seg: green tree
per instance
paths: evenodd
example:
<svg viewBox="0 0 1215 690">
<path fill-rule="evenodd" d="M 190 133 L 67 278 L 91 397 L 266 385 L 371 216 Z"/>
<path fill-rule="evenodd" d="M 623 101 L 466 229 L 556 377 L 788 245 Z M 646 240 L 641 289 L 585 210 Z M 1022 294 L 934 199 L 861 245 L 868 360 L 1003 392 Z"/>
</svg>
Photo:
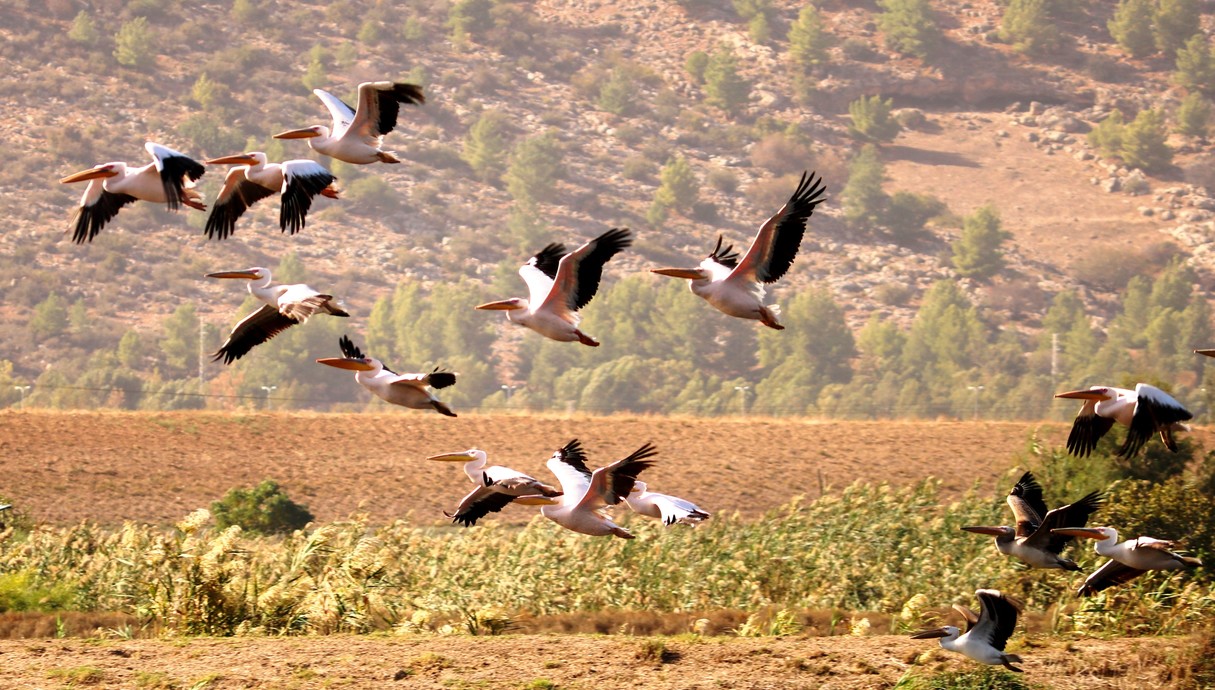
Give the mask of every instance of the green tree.
<svg viewBox="0 0 1215 690">
<path fill-rule="evenodd" d="M 309 51 L 309 63 L 302 80 L 303 85 L 310 89 L 322 88 L 327 85 L 328 78 L 326 66 L 328 59 L 327 51 L 319 44 L 315 44 Z"/>
<path fill-rule="evenodd" d="M 798 293 L 788 302 L 784 317 L 786 330 L 778 333 L 774 331 L 761 333 L 758 338 L 760 364 L 769 372 L 764 380 L 756 385 L 757 400 L 755 409 L 762 411 L 803 413 L 814 404 L 824 386 L 831 383 L 846 383 L 852 376 L 850 361 L 856 354 L 855 340 L 844 319 L 844 313 L 826 289 L 813 289 Z"/>
<path fill-rule="evenodd" d="M 251 488 L 236 488 L 229 490 L 221 500 L 212 503 L 211 510 L 218 528 L 225 529 L 234 525 L 240 526 L 242 530 L 256 534 L 276 534 L 287 533 L 304 528 L 315 518 L 307 507 L 291 500 L 277 482 L 268 479 Z"/>
<path fill-rule="evenodd" d="M 685 64 L 685 69 L 694 82 L 698 84 L 703 84 L 705 80 L 705 71 L 709 62 L 709 54 L 703 51 L 697 50 L 688 54 Z"/>
<path fill-rule="evenodd" d="M 492 11 L 494 7 L 494 0 L 458 0 L 450 6 L 447 25 L 452 31 L 451 37 L 454 43 L 463 44 L 471 34 L 489 30 L 495 26 Z"/>
<path fill-rule="evenodd" d="M 669 159 L 660 174 L 660 184 L 655 193 L 654 200 L 654 205 L 660 205 L 665 209 L 672 209 L 683 210 L 690 208 L 697 200 L 699 196 L 700 182 L 691 166 L 685 158 L 678 156 Z"/>
<path fill-rule="evenodd" d="M 155 35 L 145 17 L 138 17 L 122 24 L 114 39 L 115 45 L 113 55 L 117 62 L 121 65 L 138 69 L 147 69 L 153 66 L 155 61 Z"/>
<path fill-rule="evenodd" d="M 556 196 L 555 182 L 564 174 L 563 156 L 564 152 L 556 132 L 551 130 L 541 135 L 523 140 L 515 147 L 505 178 L 508 190 L 517 203 L 528 205 L 534 205 L 536 201 L 552 201 Z"/>
<path fill-rule="evenodd" d="M 1087 137 L 1090 145 L 1097 149 L 1105 156 L 1116 156 L 1121 154 L 1126 125 L 1122 114 L 1119 110 L 1115 110 L 1091 130 Z"/>
<path fill-rule="evenodd" d="M 884 36 L 885 43 L 888 48 L 902 54 L 923 58 L 929 57 L 937 48 L 941 40 L 940 30 L 932 16 L 932 12 L 927 0 L 879 0 L 879 5 L 883 10 L 878 19 L 878 25 Z"/>
<path fill-rule="evenodd" d="M 507 154 L 508 116 L 496 110 L 488 110 L 483 112 L 472 126 L 464 142 L 461 157 L 473 170 L 482 181 L 490 183 L 496 182 L 502 175 Z"/>
<path fill-rule="evenodd" d="M 998 212 L 990 205 L 985 205 L 964 219 L 961 237 L 952 244 L 952 264 L 960 276 L 985 280 L 995 275 L 1004 265 L 1002 245 L 1011 235 L 1002 229 Z"/>
<path fill-rule="evenodd" d="M 160 345 L 162 360 L 168 373 L 175 377 L 186 375 L 197 361 L 199 346 L 199 320 L 194 303 L 183 303 L 162 323 L 163 335 Z"/>
<path fill-rule="evenodd" d="M 231 11 L 232 18 L 238 23 L 244 25 L 254 25 L 262 18 L 263 14 L 262 9 L 255 0 L 234 0 Z"/>
<path fill-rule="evenodd" d="M 1173 57 L 1187 42 L 1190 38 L 1201 31 L 1201 10 L 1198 0 L 1160 0 L 1153 24 L 1156 46 L 1169 57 Z"/>
<path fill-rule="evenodd" d="M 1121 48 L 1134 58 L 1146 57 L 1156 50 L 1152 27 L 1155 6 L 1153 0 L 1121 0 L 1111 20 L 1106 24 L 1110 34 Z"/>
<path fill-rule="evenodd" d="M 851 119 L 849 131 L 852 136 L 863 141 L 882 143 L 891 141 L 901 132 L 901 127 L 896 119 L 891 116 L 892 99 L 883 100 L 876 94 L 870 97 L 863 96 L 849 104 L 849 112 Z"/>
<path fill-rule="evenodd" d="M 68 310 L 65 300 L 56 293 L 52 291 L 45 299 L 34 307 L 29 323 L 29 328 L 35 337 L 44 339 L 61 335 L 65 333 L 69 324 L 68 317 Z"/>
<path fill-rule="evenodd" d="M 808 4 L 799 11 L 797 20 L 791 25 L 788 36 L 790 61 L 802 72 L 808 72 L 828 62 L 827 50 L 830 45 L 830 37 L 825 31 L 823 21 L 817 9 L 812 4 Z"/>
<path fill-rule="evenodd" d="M 727 46 L 721 46 L 710 58 L 705 68 L 705 91 L 708 103 L 721 109 L 732 115 L 737 115 L 750 99 L 751 84 L 738 73 L 738 61 L 732 50 Z"/>
<path fill-rule="evenodd" d="M 613 69 L 609 76 L 601 85 L 596 102 L 599 108 L 607 112 L 617 115 L 631 114 L 636 105 L 637 86 L 624 69 Z"/>
<path fill-rule="evenodd" d="M 1019 52 L 1034 55 L 1044 55 L 1055 51 L 1060 47 L 1061 37 L 1059 29 L 1051 14 L 1051 0 L 1011 0 L 1004 14 L 1000 31 L 1001 39 L 1011 44 Z"/>
<path fill-rule="evenodd" d="M 905 247 L 926 237 L 925 225 L 931 219 L 944 213 L 948 210 L 944 202 L 932 195 L 899 191 L 889 197 L 888 210 L 885 214 L 885 222 L 895 243 Z"/>
<path fill-rule="evenodd" d="M 871 144 L 866 144 L 850 163 L 848 179 L 842 191 L 845 218 L 851 225 L 870 226 L 878 224 L 885 218 L 890 199 L 882 188 L 884 177 L 884 166 L 875 147 Z"/>
<path fill-rule="evenodd" d="M 1204 137 L 1208 134 L 1211 115 L 1211 103 L 1198 93 L 1189 93 L 1182 101 L 1176 114 L 1177 124 L 1177 132 L 1187 137 Z"/>
<path fill-rule="evenodd" d="M 87 10 L 81 10 L 75 17 L 69 30 L 68 34 L 68 38 L 75 42 L 88 47 L 92 47 L 98 44 L 100 36 L 97 30 L 94 20 Z"/>
<path fill-rule="evenodd" d="M 116 355 L 120 364 L 127 369 L 136 370 L 144 368 L 146 354 L 142 340 L 138 332 L 133 330 L 128 330 L 122 336 L 117 347 Z"/>
<path fill-rule="evenodd" d="M 1139 275 L 1129 280 L 1120 300 L 1122 310 L 1113 320 L 1110 326 L 1110 343 L 1118 343 L 1119 347 L 1128 348 L 1142 347 L 1145 342 L 1143 334 L 1147 327 L 1153 309 L 1152 300 L 1153 285 L 1146 277 Z"/>
<path fill-rule="evenodd" d="M 1176 71 L 1173 76 L 1174 81 L 1183 88 L 1209 95 L 1215 92 L 1215 59 L 1206 36 L 1200 33 L 1192 36 L 1176 54 Z"/>
<path fill-rule="evenodd" d="M 191 98 L 205 110 L 210 110 L 219 105 L 226 96 L 226 89 L 221 85 L 211 78 L 204 72 L 197 79 L 191 89 Z"/>
<path fill-rule="evenodd" d="M 1157 109 L 1142 110 L 1131 123 L 1127 125 L 1124 131 L 1120 156 L 1127 165 L 1137 167 L 1149 172 L 1158 172 L 1171 166 L 1173 151 L 1166 143 L 1168 134 L 1163 113 Z"/>
</svg>

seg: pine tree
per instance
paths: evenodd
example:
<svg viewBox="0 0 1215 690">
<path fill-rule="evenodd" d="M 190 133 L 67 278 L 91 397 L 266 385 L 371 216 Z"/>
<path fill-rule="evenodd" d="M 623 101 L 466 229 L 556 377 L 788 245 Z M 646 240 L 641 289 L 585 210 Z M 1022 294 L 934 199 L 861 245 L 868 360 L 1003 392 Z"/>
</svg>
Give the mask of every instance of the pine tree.
<svg viewBox="0 0 1215 690">
<path fill-rule="evenodd" d="M 751 84 L 738 73 L 738 61 L 732 50 L 727 46 L 721 46 L 709 59 L 704 71 L 706 100 L 709 104 L 718 107 L 732 115 L 737 115 L 750 99 Z"/>
<path fill-rule="evenodd" d="M 1190 38 L 1201 31 L 1201 12 L 1198 0 L 1160 0 L 1153 24 L 1156 46 L 1169 57 L 1173 56 L 1184 46 Z"/>
<path fill-rule="evenodd" d="M 69 30 L 68 34 L 68 38 L 75 42 L 88 47 L 94 47 L 98 42 L 100 37 L 93 19 L 87 10 L 81 10 L 75 17 Z"/>
<path fill-rule="evenodd" d="M 788 35 L 790 60 L 801 72 L 808 72 L 826 63 L 828 59 L 829 35 L 825 32 L 821 15 L 813 5 L 808 4 L 799 11 L 798 18 L 792 25 Z"/>
<path fill-rule="evenodd" d="M 660 173 L 660 184 L 654 195 L 654 204 L 659 205 L 666 209 L 684 210 L 689 208 L 695 203 L 699 196 L 700 182 L 691 166 L 684 157 L 676 156 L 669 160 Z"/>
<path fill-rule="evenodd" d="M 1105 156 L 1115 156 L 1120 155 L 1125 133 L 1125 123 L 1122 112 L 1115 110 L 1091 130 L 1087 136 L 1089 144 L 1100 151 Z"/>
<path fill-rule="evenodd" d="M 1110 34 L 1121 48 L 1134 58 L 1142 58 L 1153 53 L 1156 49 L 1152 28 L 1154 9 L 1153 0 L 1121 0 L 1112 19 L 1106 24 Z"/>
<path fill-rule="evenodd" d="M 153 66 L 155 61 L 154 44 L 155 35 L 151 30 L 148 20 L 144 17 L 138 17 L 122 24 L 114 38 L 115 44 L 113 55 L 117 62 L 121 65 L 138 69 L 147 69 Z"/>
<path fill-rule="evenodd" d="M 851 119 L 849 131 L 852 136 L 865 141 L 882 143 L 891 141 L 901 132 L 901 126 L 891 115 L 892 99 L 883 100 L 876 94 L 870 97 L 863 96 L 849 104 L 849 112 Z"/>
<path fill-rule="evenodd" d="M 940 30 L 932 16 L 931 9 L 926 0 L 878 0 L 883 11 L 878 20 L 887 47 L 902 54 L 923 58 L 930 56 L 936 49 L 941 41 Z"/>
<path fill-rule="evenodd" d="M 1176 54 L 1176 71 L 1173 76 L 1174 82 L 1187 89 L 1209 95 L 1215 92 L 1215 59 L 1207 38 L 1202 34 L 1196 34 L 1190 38 Z"/>
<path fill-rule="evenodd" d="M 516 202 L 526 206 L 534 206 L 537 201 L 551 201 L 556 195 L 555 183 L 564 173 L 563 158 L 564 152 L 557 135 L 553 130 L 540 135 L 524 140 L 517 145 L 511 157 L 510 164 L 505 176 L 507 189 Z"/>
<path fill-rule="evenodd" d="M 890 200 L 882 188 L 884 177 L 884 167 L 876 148 L 870 144 L 866 144 L 852 161 L 849 168 L 849 177 L 842 192 L 845 218 L 852 225 L 869 226 L 879 224 L 884 217 Z"/>
<path fill-rule="evenodd" d="M 1126 126 L 1123 136 L 1120 156 L 1127 165 L 1140 168 L 1149 172 L 1160 171 L 1171 166 L 1173 151 L 1166 143 L 1168 136 L 1163 114 L 1157 110 L 1142 110 L 1131 123 Z"/>
<path fill-rule="evenodd" d="M 1051 16 L 1049 0 L 1011 0 L 1005 12 L 1000 31 L 1001 38 L 1012 45 L 1017 51 L 1032 55 L 1041 55 L 1053 52 L 1059 48 L 1061 37 L 1058 27 Z"/>
<path fill-rule="evenodd" d="M 1177 132 L 1187 137 L 1204 137 L 1208 134 L 1211 115 L 1211 103 L 1198 93 L 1190 93 L 1183 100 L 1176 114 L 1177 124 Z"/>
<path fill-rule="evenodd" d="M 507 153 L 506 143 L 508 120 L 507 116 L 497 110 L 487 110 L 481 114 L 477 121 L 473 124 L 464 143 L 461 157 L 473 170 L 481 181 L 493 183 L 501 177 Z"/>
<path fill-rule="evenodd" d="M 952 246 L 952 262 L 959 275 L 985 281 L 995 275 L 1004 266 L 1002 243 L 1012 236 L 1001 229 L 1001 222 L 997 211 L 990 205 L 985 205 L 964 219 L 962 235 Z"/>
</svg>

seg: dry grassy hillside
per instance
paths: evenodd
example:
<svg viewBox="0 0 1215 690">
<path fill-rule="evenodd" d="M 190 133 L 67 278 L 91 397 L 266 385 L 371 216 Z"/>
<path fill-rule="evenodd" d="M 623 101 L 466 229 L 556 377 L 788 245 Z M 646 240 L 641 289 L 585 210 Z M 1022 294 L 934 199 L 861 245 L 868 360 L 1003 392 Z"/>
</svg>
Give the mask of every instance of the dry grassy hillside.
<svg viewBox="0 0 1215 690">
<path fill-rule="evenodd" d="M 1067 428 L 1057 422 L 1040 426 L 1009 422 L 829 422 L 739 418 L 708 420 L 685 418 L 470 415 L 451 420 L 433 415 L 379 414 L 74 413 L 11 411 L 0 414 L 0 494 L 36 520 L 66 525 L 83 519 L 111 525 L 127 520 L 168 524 L 220 498 L 228 489 L 274 478 L 323 523 L 364 512 L 376 523 L 404 517 L 421 524 L 437 523 L 470 488 L 458 464 L 426 462 L 426 456 L 474 447 L 487 449 L 491 460 L 544 478 L 546 457 L 571 438 L 581 438 L 593 465 L 605 464 L 652 440 L 659 448 L 658 464 L 646 474 L 652 489 L 687 497 L 714 513 L 738 512 L 752 518 L 800 496 L 813 498 L 857 481 L 906 485 L 930 476 L 941 479 L 945 493 L 957 495 L 977 484 L 981 490 L 1001 493 L 1018 456 L 1034 433 L 1047 445 L 1062 445 Z M 532 511 L 514 508 L 494 518 L 517 524 L 529 519 Z"/>
</svg>

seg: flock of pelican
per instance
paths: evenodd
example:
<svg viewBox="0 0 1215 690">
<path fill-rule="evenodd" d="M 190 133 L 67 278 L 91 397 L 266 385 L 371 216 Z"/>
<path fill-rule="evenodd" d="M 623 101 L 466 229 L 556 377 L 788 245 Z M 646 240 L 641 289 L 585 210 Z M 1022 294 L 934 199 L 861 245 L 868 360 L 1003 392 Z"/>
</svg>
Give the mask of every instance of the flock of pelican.
<svg viewBox="0 0 1215 690">
<path fill-rule="evenodd" d="M 214 240 L 227 240 L 250 205 L 277 193 L 281 196 L 280 229 L 289 235 L 303 230 L 314 197 L 340 198 L 335 178 L 322 164 L 303 158 L 272 164 L 263 152 L 249 152 L 200 161 L 152 141 L 144 146 L 154 160 L 141 168 L 111 161 L 60 179 L 63 184 L 88 181 L 73 222 L 73 242 L 90 243 L 126 204 L 142 201 L 207 210 L 194 186 L 209 165 L 231 165 L 206 224 L 205 235 Z M 592 470 L 579 440 L 574 439 L 555 451 L 545 464 L 558 481 L 558 488 L 511 468 L 489 465 L 486 451 L 477 448 L 429 457 L 434 461 L 461 462 L 474 487 L 447 517 L 465 527 L 512 504 L 539 507 L 541 516 L 580 534 L 633 539 L 632 533 L 613 522 L 606 509 L 624 503 L 637 513 L 669 524 L 697 525 L 711 515 L 686 499 L 649 491 L 638 475 L 654 464 L 655 447 L 647 443 L 625 457 Z M 1041 485 L 1026 471 L 1007 496 L 1015 526 L 966 526 L 965 531 L 994 536 L 996 549 L 1030 567 L 1078 571 L 1080 566 L 1061 554 L 1074 538 L 1095 539 L 1096 553 L 1111 559 L 1084 580 L 1076 594 L 1088 596 L 1128 581 L 1148 570 L 1188 569 L 1202 565 L 1197 559 L 1176 553 L 1173 542 L 1142 536 L 1119 543 L 1115 528 L 1085 526 L 1106 499 L 1097 490 L 1070 504 L 1047 511 Z M 785 275 L 797 255 L 809 218 L 826 193 L 821 179 L 807 171 L 784 206 L 764 222 L 742 258 L 719 236 L 713 251 L 695 268 L 655 268 L 653 273 L 689 280 L 691 291 L 722 313 L 780 330 L 779 307 L 764 302 L 766 287 Z M 597 293 L 606 263 L 634 241 L 630 229 L 614 228 L 570 250 L 556 241 L 545 246 L 518 269 L 529 295 L 477 305 L 476 309 L 505 311 L 508 321 L 557 341 L 601 345 L 580 329 L 580 312 Z M 383 148 L 383 137 L 395 128 L 401 105 L 422 105 L 426 99 L 418 85 L 383 81 L 360 83 L 356 109 L 324 90 L 314 90 L 331 114 L 331 126 L 310 126 L 273 135 L 281 139 L 306 139 L 315 152 L 356 165 L 402 162 Z M 1102 386 L 1059 394 L 1055 397 L 1084 400 L 1066 444 L 1070 453 L 1087 456 L 1116 422 L 1129 428 L 1118 455 L 1132 458 L 1155 433 L 1174 452 L 1177 448 L 1174 436 L 1192 416 L 1177 400 L 1158 388 L 1140 382 L 1133 390 Z M 284 330 L 319 314 L 349 317 L 335 297 L 302 284 L 274 284 L 266 267 L 208 273 L 209 278 L 242 280 L 262 306 L 236 324 L 213 358 L 228 365 Z M 994 589 L 979 589 L 980 614 L 955 604 L 968 629 L 946 626 L 914 633 L 914 639 L 939 638 L 941 646 L 986 664 L 1001 665 L 1018 672 L 1019 656 L 1003 652 L 1024 605 Z M 316 359 L 319 364 L 354 371 L 357 383 L 390 404 L 456 416 L 433 392 L 456 384 L 457 374 L 437 368 L 429 373 L 397 374 L 361 351 L 347 335 L 339 340 L 340 357 Z"/>
</svg>

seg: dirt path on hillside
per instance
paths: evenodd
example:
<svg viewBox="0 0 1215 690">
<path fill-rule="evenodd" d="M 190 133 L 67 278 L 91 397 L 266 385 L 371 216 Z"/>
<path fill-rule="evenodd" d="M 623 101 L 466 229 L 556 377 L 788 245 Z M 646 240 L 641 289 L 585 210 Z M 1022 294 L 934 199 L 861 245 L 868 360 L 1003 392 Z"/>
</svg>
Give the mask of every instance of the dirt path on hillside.
<svg viewBox="0 0 1215 690">
<path fill-rule="evenodd" d="M 811 498 L 859 481 L 907 485 L 931 475 L 942 479 L 946 495 L 961 493 L 977 483 L 994 491 L 1037 428 L 1042 439 L 1058 446 L 1066 438 L 1066 426 L 1008 422 L 818 422 L 798 420 L 470 415 L 451 420 L 437 415 L 183 412 L 175 413 L 0 411 L 0 495 L 39 521 L 69 525 L 83 519 L 112 524 L 128 520 L 168 524 L 220 498 L 229 488 L 253 485 L 268 478 L 278 481 L 292 498 L 308 506 L 320 522 L 366 513 L 376 523 L 405 517 L 422 524 L 437 522 L 470 488 L 458 464 L 426 462 L 429 455 L 481 446 L 493 461 L 546 478 L 545 459 L 571 438 L 581 438 L 594 466 L 618 459 L 648 440 L 659 446 L 658 464 L 645 475 L 653 490 L 685 496 L 711 511 L 758 515 L 801 495 Z M 508 509 L 496 519 L 522 524 L 532 511 Z"/>
</svg>

